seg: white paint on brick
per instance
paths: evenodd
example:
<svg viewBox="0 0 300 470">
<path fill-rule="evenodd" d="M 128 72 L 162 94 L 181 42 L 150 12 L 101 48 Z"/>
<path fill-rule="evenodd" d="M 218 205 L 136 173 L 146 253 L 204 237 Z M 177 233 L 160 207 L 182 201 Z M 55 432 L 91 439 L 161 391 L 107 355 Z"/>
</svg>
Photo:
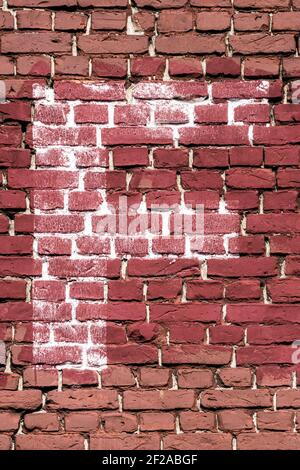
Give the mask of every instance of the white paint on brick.
<svg viewBox="0 0 300 470">
<path fill-rule="evenodd" d="M 33 98 L 35 99 L 39 99 L 44 98 L 46 90 L 47 89 L 43 86 L 39 84 L 34 84 L 33 87 Z M 50 88 L 49 89 L 50 91 Z"/>
<path fill-rule="evenodd" d="M 262 91 L 267 93 L 265 94 L 268 94 L 270 87 L 270 82 L 266 80 L 261 80 L 260 83 L 257 88 L 257 91 Z"/>
<path fill-rule="evenodd" d="M 174 94 L 170 82 L 163 84 L 143 84 L 143 92 L 151 94 L 153 100 L 140 100 L 133 97 L 134 85 L 126 91 L 126 97 L 125 101 L 107 102 L 96 101 L 109 107 L 109 123 L 104 125 L 89 124 L 97 129 L 97 148 L 103 148 L 101 134 L 103 128 L 114 128 L 114 112 L 115 106 L 134 104 L 150 105 L 152 112 L 152 118 L 146 127 L 153 130 L 157 136 L 164 132 L 164 126 L 173 129 L 173 147 L 178 147 L 179 133 L 180 128 L 194 126 L 194 110 L 196 105 L 213 105 L 210 84 L 208 99 L 198 98 L 186 100 L 174 99 Z M 36 155 L 40 158 L 47 155 L 48 149 L 59 149 L 62 153 L 64 166 L 54 168 L 63 171 L 76 170 L 76 152 L 80 150 L 91 152 L 91 148 L 82 146 L 72 147 L 64 146 L 55 141 L 52 146 L 43 147 L 39 135 L 40 128 L 56 128 L 56 124 L 46 125 L 34 120 L 33 125 L 33 138 Z M 51 324 L 51 341 L 42 345 L 41 338 L 40 322 L 46 310 L 54 315 L 56 307 L 47 302 L 34 300 L 34 350 L 37 357 L 44 347 L 69 346 L 80 344 L 69 342 L 56 342 L 54 338 L 54 323 Z M 162 105 L 176 109 L 185 109 L 189 117 L 189 122 L 185 124 L 173 125 L 155 123 L 154 116 L 155 109 Z M 89 332 L 88 341 L 82 346 L 83 354 L 82 362 L 75 367 L 84 369 L 89 368 L 98 369 L 106 365 L 107 360 L 105 343 L 98 351 L 94 349 L 91 358 L 91 365 L 87 361 L 87 350 L 97 345 L 92 344 L 91 336 Z M 221 259 L 225 257 L 237 258 L 237 255 L 230 255 L 228 248 L 229 239 L 237 235 L 236 233 L 228 233 L 222 236 L 225 251 L 225 255 L 207 255 L 200 252 L 198 253 L 191 250 L 191 240 L 186 235 L 185 248 L 185 257 L 193 257 L 201 261 L 205 261 L 210 258 Z M 109 211 L 105 189 L 98 190 L 103 198 L 103 202 L 96 211 L 84 213 L 85 225 L 84 230 L 81 235 L 93 236 L 91 215 L 107 215 Z M 56 215 L 70 214 L 67 203 L 69 194 L 75 190 L 84 190 L 84 179 L 86 172 L 106 172 L 104 167 L 78 169 L 79 179 L 78 189 L 64 189 L 65 204 L 63 209 L 55 210 Z M 36 105 L 42 104 L 46 106 L 55 104 L 53 89 L 34 86 Z M 43 264 L 42 276 L 39 280 L 55 280 L 56 278 L 48 274 L 48 256 L 40 257 L 37 250 L 38 241 L 49 234 L 35 233 L 34 250 L 34 259 L 42 258 Z M 237 106 L 243 106 L 252 103 L 265 102 L 265 100 L 229 100 L 228 105 L 228 125 L 242 125 L 234 120 L 234 111 Z M 83 255 L 77 252 L 76 245 L 77 234 L 52 234 L 56 237 L 72 240 L 72 252 L 71 259 L 75 260 L 99 258 L 95 256 Z M 69 297 L 69 286 L 74 280 L 73 278 L 68 280 L 66 301 L 72 304 L 72 318 L 68 325 L 77 325 L 82 324 L 76 318 L 76 306 L 80 302 Z M 74 121 L 74 107 L 82 102 L 80 100 L 68 101 L 70 110 L 67 116 L 67 127 L 71 129 L 77 127 Z M 150 247 L 146 259 L 158 259 L 165 256 L 153 252 L 152 245 L 154 235 L 148 231 L 144 237 L 148 239 Z M 84 84 L 90 91 L 101 92 L 108 91 L 111 87 L 103 82 L 98 84 Z M 184 203 L 185 190 L 183 189 L 179 178 L 177 183 L 181 198 L 180 210 L 183 215 L 189 210 Z M 100 277 L 77 277 L 75 281 L 102 281 L 107 283 L 106 271 Z M 226 205 L 225 199 L 221 196 L 218 213 L 222 215 L 231 214 Z M 110 235 L 111 251 L 105 259 L 113 259 L 117 257 L 114 237 Z M 103 328 L 103 334 L 105 338 L 106 321 L 86 321 L 89 331 L 92 325 L 97 325 Z M 164 228 L 163 232 L 167 237 L 169 233 L 166 221 L 168 214 L 164 214 Z M 105 300 L 89 302 L 100 306 L 107 303 L 107 288 Z M 207 268 L 205 262 L 201 271 L 203 279 L 207 279 Z M 140 207 L 140 213 L 146 213 L 145 196 Z M 249 128 L 249 141 L 253 145 L 253 126 Z M 125 276 L 126 269 L 126 261 L 123 261 L 121 276 Z M 40 167 L 33 162 L 33 168 L 49 170 L 45 165 Z M 153 156 L 150 150 L 150 168 L 153 169 Z M 193 155 L 190 151 L 189 161 L 192 171 Z M 43 215 L 44 211 L 36 208 L 33 213 Z M 112 154 L 110 154 L 110 169 L 114 168 Z M 167 257 L 175 260 L 179 256 L 172 254 Z M 70 367 L 68 363 L 57 367 L 59 368 Z M 128 172 L 128 185 L 132 176 Z M 242 234 L 247 234 L 242 224 Z M 96 103 L 92 101 L 84 103 Z"/>
</svg>

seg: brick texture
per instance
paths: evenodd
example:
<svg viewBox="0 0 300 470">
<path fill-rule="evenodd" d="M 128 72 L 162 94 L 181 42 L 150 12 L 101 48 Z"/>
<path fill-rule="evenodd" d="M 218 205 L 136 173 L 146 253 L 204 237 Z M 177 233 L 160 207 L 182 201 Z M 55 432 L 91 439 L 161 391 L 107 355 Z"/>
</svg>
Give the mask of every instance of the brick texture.
<svg viewBox="0 0 300 470">
<path fill-rule="evenodd" d="M 300 182 L 300 67 L 299 51 L 300 0 L 104 0 L 87 2 L 83 0 L 8 0 L 0 10 L 1 47 L 0 81 L 0 448 L 21 450 L 134 449 L 172 450 L 297 449 L 300 444 L 299 345 L 293 343 L 300 339 L 300 216 L 298 206 Z M 197 204 L 204 207 L 202 242 L 187 231 L 174 238 L 178 220 L 174 209 L 167 224 L 161 210 L 154 233 L 149 229 L 152 204 L 188 208 L 195 225 Z M 107 226 L 104 235 L 98 231 L 112 211 L 129 223 L 135 218 L 122 209 L 120 195 L 140 210 L 139 224 L 146 229 L 138 238 L 122 233 L 120 218 L 115 233 Z"/>
</svg>

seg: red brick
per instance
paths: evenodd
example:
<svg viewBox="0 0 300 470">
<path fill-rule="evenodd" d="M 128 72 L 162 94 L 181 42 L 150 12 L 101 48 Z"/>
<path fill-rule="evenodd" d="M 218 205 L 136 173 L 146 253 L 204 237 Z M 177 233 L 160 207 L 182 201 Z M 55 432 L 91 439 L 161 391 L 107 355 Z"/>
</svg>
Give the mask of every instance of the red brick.
<svg viewBox="0 0 300 470">
<path fill-rule="evenodd" d="M 118 277 L 120 268 L 120 261 L 116 260 L 91 260 L 85 259 L 77 260 L 73 260 L 61 258 L 50 260 L 49 265 L 49 271 L 52 275 L 64 278 L 70 276 L 77 276 L 80 274 L 81 277 L 89 277 L 91 276 L 100 277 L 104 274 L 114 277 Z"/>
<path fill-rule="evenodd" d="M 224 11 L 224 12 L 217 11 L 215 12 L 207 12 L 197 13 L 196 18 L 196 29 L 200 31 L 225 31 L 230 29 L 231 19 L 230 13 Z"/>
<path fill-rule="evenodd" d="M 229 252 L 237 254 L 260 254 L 264 253 L 265 249 L 265 244 L 263 236 L 243 236 L 241 237 L 231 238 L 229 241 Z"/>
<path fill-rule="evenodd" d="M 158 168 L 172 168 L 176 167 L 181 168 L 188 166 L 188 154 L 187 150 L 181 149 L 156 149 L 153 153 L 154 165 Z"/>
<path fill-rule="evenodd" d="M 100 418 L 99 413 L 95 411 L 96 412 L 90 411 L 86 412 L 71 412 L 65 416 L 65 428 L 67 432 L 93 432 L 97 430 L 99 426 Z"/>
<path fill-rule="evenodd" d="M 176 275 L 180 277 L 184 277 L 189 276 L 200 273 L 199 265 L 195 260 L 185 259 L 176 260 L 176 261 L 166 259 L 152 260 L 141 260 L 137 258 L 132 258 L 128 263 L 128 272 L 129 276 L 136 276 L 140 277 L 149 276 L 163 276 L 167 275 L 169 276 Z"/>
<path fill-rule="evenodd" d="M 295 58 L 284 58 L 283 61 L 283 73 L 285 77 L 300 77 L 300 61 L 298 57 L 293 57 Z"/>
<path fill-rule="evenodd" d="M 272 298 L 273 302 L 294 302 L 298 301 L 299 294 L 298 291 L 298 278 L 290 278 L 288 279 L 273 280 L 268 282 L 268 289 L 269 293 Z"/>
<path fill-rule="evenodd" d="M 14 62 L 10 57 L 6 57 L 4 56 L 0 58 L 0 74 L 3 75 L 14 75 Z"/>
<path fill-rule="evenodd" d="M 247 228 L 249 232 L 254 233 L 297 233 L 300 229 L 300 218 L 298 218 L 298 214 L 276 214 L 254 215 L 248 215 L 247 222 Z"/>
<path fill-rule="evenodd" d="M 42 403 L 42 397 L 41 392 L 37 390 L 15 391 L 6 391 L 0 390 L 0 409 L 8 409 L 10 408 L 16 410 L 30 410 L 38 408 Z"/>
<path fill-rule="evenodd" d="M 178 11 L 180 12 L 170 10 L 170 11 L 166 10 L 161 12 L 159 16 L 158 23 L 158 31 L 163 33 L 170 32 L 184 32 L 192 30 L 193 26 L 193 17 L 192 12 L 183 10 Z"/>
<path fill-rule="evenodd" d="M 138 7 L 150 7 L 156 9 L 177 8 L 179 8 L 183 6 L 187 3 L 187 0 L 136 0 L 136 3 Z"/>
<path fill-rule="evenodd" d="M 200 314 L 201 322 L 209 322 L 218 320 L 221 312 L 220 305 L 216 304 L 210 304 L 194 303 L 188 302 L 190 303 L 179 304 L 173 305 L 175 304 L 152 304 L 150 308 L 150 318 L 154 321 L 162 322 L 169 321 L 177 321 L 177 320 L 190 322 L 196 321 Z"/>
<path fill-rule="evenodd" d="M 251 369 L 244 368 L 238 367 L 240 368 L 224 368 L 219 371 L 218 375 L 221 381 L 225 387 L 230 387 L 247 388 L 251 386 L 252 380 L 252 374 Z"/>
<path fill-rule="evenodd" d="M 93 59 L 92 69 L 94 75 L 101 77 L 114 77 L 121 78 L 126 77 L 127 71 L 127 63 L 125 59 L 117 59 L 112 58 L 108 59 Z"/>
<path fill-rule="evenodd" d="M 192 32 L 177 34 L 160 35 L 156 40 L 156 49 L 157 53 L 162 54 L 210 54 L 214 53 L 221 54 L 225 52 L 225 45 L 224 36 L 221 34 L 216 34 L 212 35 L 208 38 L 207 36 Z M 296 50 L 290 47 L 289 50 Z M 6 52 L 11 52 L 7 50 Z"/>
<path fill-rule="evenodd" d="M 88 74 L 88 58 L 83 56 L 61 56 L 55 58 L 55 70 L 57 74 L 66 75 L 76 75 L 83 76 Z"/>
<path fill-rule="evenodd" d="M 18 29 L 26 29 L 51 30 L 51 12 L 45 11 L 34 11 L 26 10 L 24 11 L 17 11 L 17 23 Z"/>
<path fill-rule="evenodd" d="M 204 391 L 201 395 L 201 403 L 204 408 L 247 408 L 270 407 L 272 404 L 272 397 L 268 391 L 264 390 L 210 390 L 208 391 Z"/>
<path fill-rule="evenodd" d="M 193 166 L 197 168 L 206 168 L 223 167 L 227 167 L 229 163 L 229 157 L 227 149 L 219 148 L 200 148 L 194 150 L 193 155 Z M 208 205 L 204 204 L 206 206 Z"/>
<path fill-rule="evenodd" d="M 173 323 L 168 324 L 168 327 L 170 343 L 190 343 L 192 344 L 203 343 L 205 334 L 205 330 L 202 325 L 185 322 L 183 323 L 179 322 Z"/>
<path fill-rule="evenodd" d="M 96 371 L 90 370 L 64 369 L 63 374 L 63 385 L 68 385 L 66 386 L 75 385 L 98 385 L 99 380 L 98 379 L 98 375 Z"/>
<path fill-rule="evenodd" d="M 240 75 L 241 67 L 241 63 L 239 58 L 227 57 L 209 57 L 206 62 L 206 72 L 208 75 L 217 76 L 219 75 L 232 76 L 232 77 Z"/>
<path fill-rule="evenodd" d="M 25 415 L 24 420 L 24 424 L 26 428 L 31 431 L 43 431 L 48 432 L 59 431 L 59 420 L 57 415 L 53 413 L 34 413 Z"/>
<path fill-rule="evenodd" d="M 248 411 L 236 410 L 225 410 L 221 411 L 217 414 L 218 418 L 218 423 L 220 431 L 238 432 L 246 430 L 248 431 L 254 428 L 253 420 L 251 415 Z"/>
<path fill-rule="evenodd" d="M 247 105 L 237 106 L 234 111 L 234 120 L 238 122 L 253 123 L 268 123 L 270 120 L 270 106 L 266 104 L 266 105 L 263 104 L 259 105 L 255 105 L 249 104 L 251 105 Z"/>
<path fill-rule="evenodd" d="M 229 125 L 217 126 L 211 125 L 209 126 L 201 126 L 201 134 L 198 129 L 194 127 L 192 128 L 187 127 L 180 129 L 179 133 L 180 137 L 180 143 L 184 145 L 240 145 L 249 144 L 248 131 L 248 126 L 233 126 Z"/>
<path fill-rule="evenodd" d="M 59 100 L 76 100 L 78 99 L 86 101 L 115 101 L 122 100 L 125 96 L 124 83 L 120 82 L 113 82 L 108 85 L 103 83 L 95 82 L 82 83 L 74 81 L 63 81 L 59 82 L 56 82 L 54 88 L 55 94 L 55 98 Z"/>
<path fill-rule="evenodd" d="M 187 390 L 168 390 L 164 391 L 124 391 L 124 400 L 123 404 L 125 410 L 167 410 L 193 407 L 195 398 L 193 391 Z"/>
<path fill-rule="evenodd" d="M 208 260 L 208 273 L 209 275 L 229 277 L 241 277 L 272 276 L 277 273 L 277 259 L 272 258 L 254 257 L 244 257 L 239 259 L 217 260 Z"/>
<path fill-rule="evenodd" d="M 274 111 L 275 120 L 282 123 L 295 122 L 299 122 L 300 120 L 300 105 L 298 104 L 285 104 L 281 105 L 275 106 Z"/>
<path fill-rule="evenodd" d="M 25 369 L 23 378 L 25 387 L 37 387 L 35 388 L 43 387 L 56 388 L 58 384 L 58 374 L 57 370 L 53 369 L 54 370 L 48 369 L 36 369 L 32 367 L 29 367 Z"/>
<path fill-rule="evenodd" d="M 207 281 L 195 280 L 193 281 L 188 281 L 186 287 L 187 285 L 187 299 L 195 300 L 200 299 L 221 299 L 223 296 L 223 286 L 222 282 L 214 281 Z"/>
<path fill-rule="evenodd" d="M 13 17 L 11 13 L 7 11 L 1 11 L 0 20 L 1 30 L 10 30 L 14 28 L 14 22 Z"/>
<path fill-rule="evenodd" d="M 205 433 L 186 433 L 183 440 L 181 436 L 174 434 L 168 434 L 164 439 L 164 450 L 190 450 L 194 449 L 205 450 L 228 450 L 232 448 L 231 443 L 231 434 L 222 433 L 212 433 L 209 432 Z"/>
<path fill-rule="evenodd" d="M 168 128 L 163 128 L 158 132 L 153 128 L 136 128 L 122 127 L 122 133 L 116 128 L 110 128 L 102 129 L 102 140 L 104 145 L 108 145 L 112 146 L 119 145 L 141 145 L 145 144 L 154 145 L 164 145 L 172 143 L 172 129 Z"/>
<path fill-rule="evenodd" d="M 291 368 L 287 367 L 273 366 L 261 366 L 257 368 L 257 384 L 264 387 L 265 386 L 270 387 L 291 386 L 292 377 L 292 373 Z"/>
<path fill-rule="evenodd" d="M 212 88 L 213 98 L 218 100 L 223 99 L 250 99 L 275 98 L 279 98 L 282 94 L 282 89 L 281 91 L 282 84 L 280 80 L 267 82 L 258 80 L 251 81 L 237 81 L 217 82 L 213 83 Z"/>
<path fill-rule="evenodd" d="M 180 421 L 180 425 L 183 431 L 191 431 L 196 430 L 207 431 L 215 429 L 215 419 L 213 413 L 200 412 L 186 411 L 182 411 L 179 416 Z"/>
<path fill-rule="evenodd" d="M 12 33 L 8 33 L 2 37 L 2 52 L 7 53 L 48 53 L 59 52 L 57 53 L 71 52 L 71 35 L 67 33 L 53 32 L 23 32 L 21 33 L 16 32 Z"/>
<path fill-rule="evenodd" d="M 239 324 L 250 323 L 263 323 L 267 325 L 270 324 L 299 323 L 296 306 L 290 305 L 253 304 L 248 304 L 244 303 L 242 304 L 229 305 L 227 312 L 227 320 L 230 322 Z"/>
<path fill-rule="evenodd" d="M 101 378 L 103 386 L 134 386 L 135 382 L 133 374 L 130 368 L 123 366 L 110 366 L 106 368 L 101 372 Z"/>
<path fill-rule="evenodd" d="M 20 280 L 21 281 L 5 280 L 1 280 L 0 283 L 0 298 L 3 299 L 24 299 L 25 301 L 26 295 L 26 285 L 27 285 L 26 281 Z"/>
<path fill-rule="evenodd" d="M 163 347 L 162 352 L 162 356 L 163 364 L 202 364 L 207 365 L 211 364 L 224 365 L 229 363 L 231 358 L 231 349 L 227 347 L 219 346 L 206 346 L 191 344 L 183 345 L 179 345 L 167 347 Z"/>
<path fill-rule="evenodd" d="M 148 38 L 142 36 L 119 34 L 106 34 L 99 34 L 83 35 L 78 38 L 78 46 L 80 51 L 85 54 L 138 54 L 148 52 Z M 10 49 L 7 46 L 6 49 Z"/>
<path fill-rule="evenodd" d="M 236 31 L 269 31 L 269 18 L 268 14 L 264 13 L 251 12 L 249 13 L 240 12 L 234 15 L 234 27 Z M 259 7 L 259 3 L 257 6 Z"/>
<path fill-rule="evenodd" d="M 3 432 L 10 432 L 17 431 L 19 427 L 20 417 L 20 415 L 12 412 L 7 411 L 9 412 L 1 412 L 0 415 L 0 431 Z"/>
<path fill-rule="evenodd" d="M 270 148 L 265 148 L 265 164 L 268 166 L 281 166 L 298 165 L 300 156 L 299 148 L 295 147 L 272 147 Z"/>
<path fill-rule="evenodd" d="M 237 354 L 237 365 L 251 365 L 274 364 L 292 364 L 291 346 L 279 346 L 273 345 L 271 346 L 249 346 L 244 348 L 240 348 Z"/>
<path fill-rule="evenodd" d="M 150 413 L 140 413 L 140 425 L 141 431 L 174 431 L 175 427 L 175 418 L 173 414 L 169 413 L 154 413 L 148 412 Z"/>
<path fill-rule="evenodd" d="M 16 102 L 14 103 L 10 102 L 12 103 L 6 103 L 0 104 L 0 118 L 1 122 L 13 120 L 11 121 L 20 121 L 29 122 L 31 119 L 31 111 L 29 103 Z"/>
<path fill-rule="evenodd" d="M 107 346 L 105 349 L 110 364 L 157 364 L 157 347 L 150 345 L 122 344 L 124 345 L 117 345 Z M 95 347 L 88 350 L 88 365 L 94 366 L 99 364 L 99 357 L 103 359 L 103 348 Z"/>
<path fill-rule="evenodd" d="M 140 281 L 136 280 L 130 280 L 128 281 L 110 281 L 109 286 L 109 291 L 108 295 L 110 300 L 142 300 L 143 292 L 143 285 Z"/>
<path fill-rule="evenodd" d="M 20 376 L 16 374 L 12 373 L 1 373 L 0 376 L 0 389 L 9 390 L 17 390 L 19 382 Z M 10 340 L 11 340 L 11 336 L 9 331 L 3 336 L 1 330 L 1 336 L 5 341 Z"/>
<path fill-rule="evenodd" d="M 146 367 L 140 369 L 140 378 L 139 382 L 142 387 L 163 387 L 168 385 L 170 381 L 170 372 L 168 369 L 160 368 L 146 368 Z"/>
<path fill-rule="evenodd" d="M 232 325 L 228 326 L 224 325 L 218 325 L 209 329 L 210 333 L 210 344 L 232 344 L 234 345 L 242 343 L 244 338 L 244 330 L 240 327 Z"/>
<path fill-rule="evenodd" d="M 37 76 L 49 76 L 51 73 L 51 64 L 50 57 L 43 55 L 39 56 L 23 56 L 17 57 L 17 61 L 16 65 L 18 74 L 28 76 L 28 75 Z"/>
<path fill-rule="evenodd" d="M 130 126 L 147 125 L 150 120 L 150 109 L 148 106 L 134 105 L 126 105 L 124 106 L 115 106 L 114 113 L 114 121 L 115 125 Z"/>
<path fill-rule="evenodd" d="M 297 282 L 300 272 L 300 231 L 298 226 L 299 152 L 299 113 L 297 82 L 300 68 L 296 54 L 300 0 L 234 0 L 204 0 L 135 0 L 128 11 L 128 0 L 77 0 L 7 0 L 7 11 L 0 12 L 1 48 L 0 72 L 6 87 L 6 100 L 0 104 L 0 188 L 0 276 L 0 338 L 5 356 L 10 349 L 13 372 L 0 372 L 0 407 L 1 449 L 83 449 L 88 444 L 91 449 L 152 450 L 232 449 L 237 439 L 237 448 L 298 448 L 298 392 L 294 385 L 299 383 L 298 350 L 294 342 L 300 335 L 299 299 Z M 170 217 L 171 236 L 164 236 L 161 213 L 156 238 L 144 236 L 130 240 L 120 232 L 112 241 L 112 229 L 101 235 L 103 197 L 117 214 L 123 211 L 118 197 L 128 197 L 128 204 L 147 208 L 145 222 L 150 223 L 151 204 L 186 205 L 189 210 L 205 205 L 204 243 L 191 240 L 189 256 L 183 238 L 174 240 L 175 214 Z M 277 409 L 272 411 L 275 392 Z"/>
<path fill-rule="evenodd" d="M 41 270 L 42 266 L 39 260 L 33 260 L 29 258 L 19 257 L 1 257 L 0 260 L 1 261 L 0 272 L 2 276 L 10 276 L 14 275 L 21 276 L 26 275 L 28 276 L 33 275 L 37 275 L 41 274 Z"/>
<path fill-rule="evenodd" d="M 233 188 L 273 188 L 275 185 L 275 176 L 271 169 L 251 169 L 253 168 L 238 169 L 234 168 L 227 171 L 226 176 L 226 181 L 228 185 Z"/>
<path fill-rule="evenodd" d="M 202 76 L 203 71 L 201 61 L 195 58 L 183 58 L 177 57 L 179 58 L 171 58 L 169 61 L 169 70 L 170 76 L 182 76 L 197 77 Z"/>
<path fill-rule="evenodd" d="M 26 149 L 19 149 L 1 148 L 0 151 L 0 166 L 3 167 L 25 167 L 30 166 L 30 151 Z"/>
<path fill-rule="evenodd" d="M 297 254 L 299 254 L 300 252 L 300 248 L 299 241 L 300 243 L 300 238 L 298 235 L 292 236 L 275 235 L 270 237 L 270 243 L 271 253 Z"/>
<path fill-rule="evenodd" d="M 75 30 L 83 31 L 86 27 L 87 21 L 87 17 L 84 13 L 78 12 L 70 12 L 57 11 L 55 14 L 55 29 L 64 31 L 71 30 Z"/>
<path fill-rule="evenodd" d="M 105 11 L 99 12 L 96 11 L 92 13 L 92 29 L 97 30 L 110 30 L 108 31 L 114 30 L 121 31 L 125 29 L 126 23 L 126 12 L 118 11 L 111 11 L 103 12 Z"/>
<path fill-rule="evenodd" d="M 295 450 L 299 448 L 299 437 L 297 434 L 290 432 L 261 432 L 259 433 L 253 433 L 251 434 L 247 433 L 243 434 L 243 433 L 238 436 L 237 445 L 237 449 L 242 450 Z"/>
<path fill-rule="evenodd" d="M 169 105 L 165 104 L 163 105 L 158 105 L 155 110 L 155 120 L 157 124 L 183 124 L 189 122 L 189 116 L 188 109 L 181 104 L 173 104 Z"/>
<path fill-rule="evenodd" d="M 252 33 L 248 34 L 238 35 L 231 36 L 229 40 L 232 47 L 234 53 L 246 55 L 259 54 L 257 53 L 272 54 L 291 53 L 295 52 L 295 40 L 293 34 L 277 34 L 273 36 L 269 35 L 267 31 L 263 33 Z"/>
<path fill-rule="evenodd" d="M 108 110 L 106 106 L 100 105 L 96 105 L 83 104 L 75 106 L 74 110 L 75 114 L 75 121 L 78 123 L 89 123 L 93 122 L 95 123 L 104 124 L 108 122 Z"/>
<path fill-rule="evenodd" d="M 244 73 L 245 77 L 253 78 L 256 77 L 277 77 L 279 74 L 280 61 L 276 58 L 264 58 L 250 57 L 245 60 L 244 67 Z"/>
<path fill-rule="evenodd" d="M 295 210 L 297 206 L 297 198 L 298 194 L 297 191 L 291 191 L 278 191 L 274 193 L 265 193 L 264 198 L 264 209 L 267 210 Z"/>
<path fill-rule="evenodd" d="M 51 434 L 41 434 L 37 433 L 35 434 L 30 434 L 18 435 L 16 439 L 16 449 L 21 450 L 84 450 L 84 440 L 83 436 L 74 434 L 55 435 Z"/>
<path fill-rule="evenodd" d="M 144 166 L 148 166 L 148 153 L 147 148 L 143 147 L 136 147 L 124 148 L 120 147 L 113 150 L 113 155 L 114 163 L 116 167 Z"/>
<path fill-rule="evenodd" d="M 70 255 L 71 253 L 71 241 L 66 239 L 61 239 L 57 237 L 53 238 L 49 237 L 44 237 L 39 241 L 38 246 L 38 250 L 39 254 L 52 255 Z"/>
<path fill-rule="evenodd" d="M 217 104 L 217 105 L 195 106 L 195 122 L 200 123 L 207 123 L 205 124 L 214 123 L 227 123 L 228 119 L 228 108 L 227 104 Z"/>
<path fill-rule="evenodd" d="M 160 442 L 159 435 L 153 432 L 153 433 L 145 434 L 147 433 L 138 434 L 116 433 L 112 435 L 101 433 L 96 434 L 91 437 L 90 446 L 91 450 L 119 450 L 121 449 L 126 451 L 131 450 L 160 450 Z"/>
<path fill-rule="evenodd" d="M 289 1 L 287 0 L 262 0 L 259 2 L 256 0 L 235 0 L 235 6 L 238 8 L 242 9 L 255 8 L 261 10 L 277 9 L 285 9 L 289 7 Z"/>
<path fill-rule="evenodd" d="M 282 326 L 276 325 L 274 326 L 263 326 L 259 327 L 255 326 L 250 326 L 248 329 L 247 340 L 249 344 L 270 345 L 280 343 L 293 342 L 295 335 L 299 334 L 297 326 L 293 325 Z"/>
<path fill-rule="evenodd" d="M 212 387 L 214 384 L 214 380 L 213 375 L 211 371 L 206 369 L 198 370 L 200 369 L 178 369 L 177 375 L 178 379 L 178 384 L 180 388 L 185 388 L 192 389 L 196 388 L 203 389 Z"/>
<path fill-rule="evenodd" d="M 300 12 L 296 12 L 292 11 L 294 12 L 282 12 L 276 13 L 273 15 L 272 26 L 272 30 L 275 31 L 298 31 L 300 27 Z"/>
<path fill-rule="evenodd" d="M 192 6 L 201 7 L 227 7 L 227 8 L 231 7 L 231 4 L 230 0 L 191 0 L 191 4 Z"/>
<path fill-rule="evenodd" d="M 261 290 L 260 281 L 255 279 L 251 280 L 246 279 L 244 280 L 240 280 L 234 281 L 226 286 L 226 293 L 225 295 L 227 299 L 234 300 L 260 299 L 262 294 Z"/>
<path fill-rule="evenodd" d="M 137 416 L 133 414 L 127 413 L 122 413 L 106 412 L 101 415 L 101 420 L 103 424 L 104 429 L 109 433 L 128 432 L 133 432 L 137 431 L 138 426 L 137 421 Z"/>
<path fill-rule="evenodd" d="M 140 11 L 139 11 L 133 15 L 133 21 L 137 28 L 142 31 L 153 31 L 155 26 L 155 14 L 152 12 L 144 10 Z"/>
<path fill-rule="evenodd" d="M 85 409 L 96 409 L 101 408 L 114 409 L 118 408 L 117 397 L 117 392 L 112 390 L 82 389 L 77 390 L 55 391 L 50 391 L 47 396 L 47 402 L 48 408 L 53 410 L 58 409 L 66 409 L 70 410 Z"/>
<path fill-rule="evenodd" d="M 136 77 L 150 77 L 148 76 L 162 77 L 165 69 L 165 59 L 160 57 L 136 57 L 131 60 L 131 74 Z"/>
</svg>

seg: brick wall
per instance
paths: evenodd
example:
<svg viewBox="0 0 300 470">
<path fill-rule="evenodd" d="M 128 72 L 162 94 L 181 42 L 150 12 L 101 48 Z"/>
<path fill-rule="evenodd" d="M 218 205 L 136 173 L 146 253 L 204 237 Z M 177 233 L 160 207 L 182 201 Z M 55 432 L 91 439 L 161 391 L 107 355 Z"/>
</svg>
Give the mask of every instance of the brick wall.
<svg viewBox="0 0 300 470">
<path fill-rule="evenodd" d="M 300 120 L 299 0 L 4 0 L 0 12 L 0 92 L 0 182 L 0 449 L 297 449 L 300 445 L 300 397 L 297 341 L 300 337 L 300 216 L 298 211 Z M 119 228 L 99 234 L 99 228 L 113 210 L 131 223 L 138 213 L 147 230 L 137 236 L 125 235 Z M 175 237 L 176 212 L 189 213 L 194 224 L 199 204 L 204 210 L 202 237 L 186 231 Z M 166 222 L 165 210 L 158 210 L 158 230 L 150 230 L 152 204 L 176 206 Z M 120 195 L 139 210 L 123 214 Z"/>
</svg>

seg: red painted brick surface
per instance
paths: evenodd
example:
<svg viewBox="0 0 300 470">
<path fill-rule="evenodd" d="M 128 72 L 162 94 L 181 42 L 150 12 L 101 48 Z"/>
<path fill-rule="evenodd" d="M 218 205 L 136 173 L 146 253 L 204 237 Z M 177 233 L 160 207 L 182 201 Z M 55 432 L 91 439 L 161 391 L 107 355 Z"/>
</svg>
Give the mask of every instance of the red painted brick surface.
<svg viewBox="0 0 300 470">
<path fill-rule="evenodd" d="M 5 87 L 0 114 L 0 449 L 84 449 L 88 442 L 89 449 L 299 449 L 299 352 L 293 342 L 300 339 L 300 217 L 298 207 L 300 180 L 300 70 L 299 47 L 300 3 L 296 0 L 82 0 L 9 0 L 0 11 L 1 47 L 0 78 Z M 120 194 L 146 210 L 153 204 L 204 204 L 204 239 L 201 247 L 164 235 L 162 219 L 155 238 L 99 237 L 96 228 L 104 217 L 100 209 L 105 201 L 117 207 Z M 174 213 L 170 226 L 176 226 Z"/>
</svg>

